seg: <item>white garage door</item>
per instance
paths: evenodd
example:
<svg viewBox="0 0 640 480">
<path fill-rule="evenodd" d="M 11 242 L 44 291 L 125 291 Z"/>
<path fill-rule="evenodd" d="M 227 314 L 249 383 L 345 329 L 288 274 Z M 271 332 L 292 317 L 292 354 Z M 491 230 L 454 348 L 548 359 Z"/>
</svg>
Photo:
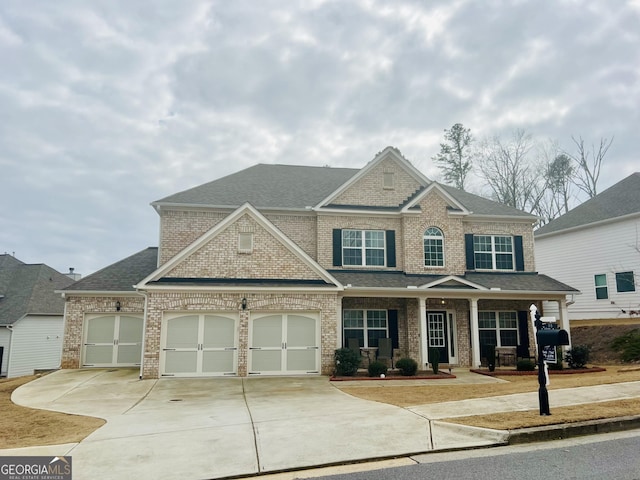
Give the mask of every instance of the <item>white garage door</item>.
<svg viewBox="0 0 640 480">
<path fill-rule="evenodd" d="M 162 376 L 206 376 L 237 375 L 237 317 L 232 314 L 172 314 L 165 317 L 162 330 L 161 371 Z"/>
<path fill-rule="evenodd" d="M 317 314 L 301 313 L 291 313 L 271 314 L 256 315 L 250 322 L 249 374 L 270 374 L 274 375 L 291 374 L 319 374 L 320 347 L 319 336 L 319 318 Z"/>
<path fill-rule="evenodd" d="M 90 315 L 85 319 L 85 339 L 83 351 L 83 366 L 111 367 L 140 366 L 141 358 L 143 331 L 143 317 L 124 315 Z"/>
</svg>

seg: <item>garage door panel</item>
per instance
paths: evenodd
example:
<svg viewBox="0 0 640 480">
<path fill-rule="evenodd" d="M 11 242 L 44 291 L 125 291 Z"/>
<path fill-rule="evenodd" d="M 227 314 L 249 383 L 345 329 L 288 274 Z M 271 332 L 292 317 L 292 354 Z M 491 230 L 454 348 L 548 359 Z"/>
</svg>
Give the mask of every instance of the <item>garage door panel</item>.
<svg viewBox="0 0 640 480">
<path fill-rule="evenodd" d="M 287 371 L 316 371 L 316 349 L 307 349 L 305 350 L 287 350 Z"/>
<path fill-rule="evenodd" d="M 119 345 L 117 352 L 117 363 L 122 364 L 133 364 L 141 362 L 141 344 L 135 344 L 133 345 Z"/>
<path fill-rule="evenodd" d="M 203 358 L 202 369 L 203 373 L 232 373 L 235 371 L 234 364 L 235 351 L 203 351 Z"/>
<path fill-rule="evenodd" d="M 113 343 L 115 335 L 115 328 L 116 316 L 105 316 L 89 319 L 87 322 L 87 343 Z"/>
<path fill-rule="evenodd" d="M 166 348 L 196 348 L 198 341 L 199 317 L 194 315 L 184 316 L 171 319 L 167 324 Z"/>
<path fill-rule="evenodd" d="M 251 371 L 258 372 L 278 372 L 282 370 L 282 354 L 280 350 L 252 350 L 252 362 Z"/>
<path fill-rule="evenodd" d="M 271 347 L 276 348 L 281 348 L 283 340 L 282 337 L 282 330 L 283 320 L 282 315 L 271 315 L 255 319 L 253 323 L 253 347 L 258 348 L 267 348 Z"/>
<path fill-rule="evenodd" d="M 197 351 L 167 351 L 165 359 L 165 373 L 172 374 L 186 374 L 196 372 L 197 366 Z"/>
<path fill-rule="evenodd" d="M 203 343 L 205 348 L 227 348 L 234 347 L 235 343 L 235 320 L 231 318 L 219 316 L 205 315 L 204 318 L 204 332 Z"/>
<path fill-rule="evenodd" d="M 119 325 L 119 343 L 140 343 L 143 335 L 143 319 L 138 317 L 122 316 L 121 315 Z"/>
<path fill-rule="evenodd" d="M 313 318 L 296 315 L 289 315 L 287 318 L 287 342 L 288 347 L 293 347 L 316 346 L 316 320 Z"/>
<path fill-rule="evenodd" d="M 109 365 L 113 363 L 113 349 L 114 351 L 113 343 L 109 345 L 87 345 L 85 348 L 85 364 L 92 365 Z"/>
</svg>

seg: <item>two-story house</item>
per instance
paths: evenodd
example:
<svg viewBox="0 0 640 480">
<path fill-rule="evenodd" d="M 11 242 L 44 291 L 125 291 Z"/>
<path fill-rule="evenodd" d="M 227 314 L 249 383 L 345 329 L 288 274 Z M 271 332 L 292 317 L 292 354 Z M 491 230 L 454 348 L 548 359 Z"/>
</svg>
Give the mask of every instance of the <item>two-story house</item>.
<svg viewBox="0 0 640 480">
<path fill-rule="evenodd" d="M 273 165 L 261 164 L 151 203 L 160 217 L 159 247 L 147 249 L 83 279 L 63 291 L 67 301 L 63 367 L 141 365 L 142 378 L 169 376 L 331 374 L 334 370 L 334 351 L 356 340 L 363 351 L 374 355 L 380 338 L 391 338 L 396 358 L 410 356 L 426 367 L 430 348 L 440 349 L 440 362 L 463 366 L 479 366 L 484 345 L 513 346 L 526 357 L 533 348 L 529 306 L 547 301 L 559 302 L 561 326 L 568 329 L 565 297 L 576 290 L 535 271 L 533 248 L 534 216 L 428 179 L 393 147 L 387 147 L 362 169 Z"/>
</svg>

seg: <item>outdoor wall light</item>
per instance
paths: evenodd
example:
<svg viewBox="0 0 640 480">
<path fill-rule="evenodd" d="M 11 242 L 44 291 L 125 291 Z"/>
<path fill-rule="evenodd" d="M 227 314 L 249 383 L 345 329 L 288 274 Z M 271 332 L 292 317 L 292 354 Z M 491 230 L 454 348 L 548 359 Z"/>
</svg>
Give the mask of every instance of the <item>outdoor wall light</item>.
<svg viewBox="0 0 640 480">
<path fill-rule="evenodd" d="M 446 303 L 445 299 L 441 299 L 441 305 L 445 305 Z"/>
<path fill-rule="evenodd" d="M 247 306 L 247 300 L 246 298 L 242 298 L 241 304 L 242 310 L 246 310 Z"/>
<path fill-rule="evenodd" d="M 116 301 L 115 305 L 116 311 L 120 312 L 119 311 L 121 310 L 121 305 L 120 301 Z"/>
</svg>

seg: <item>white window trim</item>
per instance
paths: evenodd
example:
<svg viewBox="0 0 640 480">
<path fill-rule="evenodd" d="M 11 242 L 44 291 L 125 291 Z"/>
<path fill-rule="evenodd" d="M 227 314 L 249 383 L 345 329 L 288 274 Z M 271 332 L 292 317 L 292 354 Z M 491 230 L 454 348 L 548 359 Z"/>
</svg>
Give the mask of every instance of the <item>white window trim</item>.
<svg viewBox="0 0 640 480">
<path fill-rule="evenodd" d="M 342 267 L 354 267 L 377 268 L 382 268 L 387 266 L 387 255 L 386 232 L 385 230 L 368 229 L 342 229 L 342 243 L 341 247 L 342 261 Z M 383 254 L 383 264 L 379 265 L 370 265 L 366 264 L 366 254 L 367 250 L 366 243 L 366 232 L 381 232 L 383 240 L 383 248 L 373 248 L 369 247 L 370 250 L 382 250 Z M 361 247 L 349 247 L 344 245 L 344 232 L 359 232 L 361 237 Z M 345 249 L 359 249 L 361 250 L 361 263 L 357 264 L 347 263 L 345 260 Z"/>
<path fill-rule="evenodd" d="M 384 330 L 381 328 L 369 328 L 367 320 L 367 313 L 371 311 L 381 312 L 385 312 L 385 318 L 386 328 L 384 329 L 386 334 L 385 337 L 389 337 L 389 317 L 388 310 L 382 309 L 363 309 L 351 308 L 349 309 L 344 309 L 342 313 L 342 322 L 343 342 L 346 342 L 346 338 L 345 331 L 352 330 L 363 331 L 364 341 L 364 348 L 369 348 L 368 341 L 368 330 L 374 330 L 379 331 Z M 344 313 L 348 311 L 358 311 L 362 312 L 363 316 L 363 328 L 346 328 L 344 325 Z M 345 343 L 345 347 L 347 346 Z"/>
<path fill-rule="evenodd" d="M 605 272 L 604 274 L 594 274 L 594 289 L 595 299 L 596 301 L 603 300 L 609 300 L 608 276 Z M 596 277 L 600 277 L 598 276 L 604 276 L 605 280 L 605 284 L 600 286 L 596 284 Z M 598 298 L 597 294 L 598 290 L 599 289 L 605 289 L 607 293 L 606 297 L 602 298 Z"/>
<path fill-rule="evenodd" d="M 439 227 L 431 226 L 425 230 L 425 232 L 423 235 L 423 266 L 428 269 L 440 269 L 445 267 L 445 248 L 444 235 L 442 231 Z M 426 239 L 439 239 L 442 243 L 442 251 L 443 255 L 442 260 L 442 265 L 426 265 L 427 257 L 426 259 L 425 244 Z M 440 236 L 427 235 L 427 231 L 432 228 L 436 229 L 440 232 Z"/>
<path fill-rule="evenodd" d="M 475 257 L 476 254 L 491 254 L 492 266 L 490 269 L 484 268 L 476 268 L 477 271 L 515 271 L 515 252 L 514 239 L 513 235 L 500 235 L 478 234 L 474 234 L 474 264 L 477 264 Z M 496 237 L 510 238 L 511 242 L 511 253 L 510 251 L 512 268 L 508 269 L 500 269 L 496 268 L 497 262 L 496 258 L 498 254 L 505 255 L 510 252 L 496 252 L 496 245 L 495 241 Z M 491 237 L 491 252 L 483 251 L 476 251 L 475 246 L 475 237 Z"/>
</svg>

